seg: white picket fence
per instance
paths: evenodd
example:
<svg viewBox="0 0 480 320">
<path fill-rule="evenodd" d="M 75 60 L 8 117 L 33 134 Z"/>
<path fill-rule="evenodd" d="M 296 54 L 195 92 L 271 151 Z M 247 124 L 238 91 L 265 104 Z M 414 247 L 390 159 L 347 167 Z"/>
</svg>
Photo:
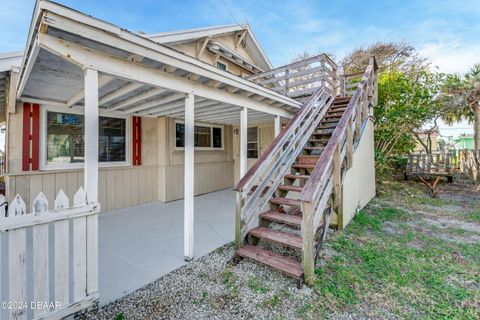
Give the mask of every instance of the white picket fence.
<svg viewBox="0 0 480 320">
<path fill-rule="evenodd" d="M 81 187 L 73 197 L 73 206 L 70 207 L 70 202 L 63 190 L 59 191 L 54 203 L 53 210 L 49 210 L 49 202 L 41 191 L 32 203 L 33 213 L 26 215 L 26 204 L 18 193 L 5 210 L 5 198 L 0 195 L 0 232 L 2 248 L 9 248 L 1 251 L 2 268 L 0 268 L 2 306 L 0 312 L 0 319 L 61 319 L 90 307 L 98 302 L 98 214 L 100 207 L 98 203 L 87 203 L 86 191 Z M 8 246 L 3 244 L 8 241 Z"/>
</svg>

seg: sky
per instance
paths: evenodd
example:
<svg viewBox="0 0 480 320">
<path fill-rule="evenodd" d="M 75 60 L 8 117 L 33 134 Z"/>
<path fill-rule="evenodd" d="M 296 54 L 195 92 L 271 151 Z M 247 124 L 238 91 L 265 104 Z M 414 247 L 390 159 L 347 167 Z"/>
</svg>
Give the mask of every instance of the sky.
<svg viewBox="0 0 480 320">
<path fill-rule="evenodd" d="M 202 0 L 198 1 L 184 0 L 180 1 L 158 0 L 59 0 L 57 2 L 135 32 L 141 31 L 151 33 L 225 24 L 249 23 L 274 66 L 279 66 L 289 62 L 297 55 L 305 51 L 316 53 L 327 52 L 340 59 L 355 48 L 368 45 L 378 41 L 404 41 L 414 46 L 437 67 L 442 71 L 463 73 L 476 62 L 480 62 L 480 0 L 445 1 L 439 0 L 405 0 L 401 1 L 383 0 L 341 0 L 331 1 L 317 0 L 289 1 L 267 0 Z M 35 0 L 2 0 L 0 15 L 0 52 L 23 50 L 25 43 Z M 456 126 L 463 132 L 469 132 L 467 122 Z M 460 133 L 455 129 L 449 129 L 444 132 L 449 135 Z"/>
</svg>

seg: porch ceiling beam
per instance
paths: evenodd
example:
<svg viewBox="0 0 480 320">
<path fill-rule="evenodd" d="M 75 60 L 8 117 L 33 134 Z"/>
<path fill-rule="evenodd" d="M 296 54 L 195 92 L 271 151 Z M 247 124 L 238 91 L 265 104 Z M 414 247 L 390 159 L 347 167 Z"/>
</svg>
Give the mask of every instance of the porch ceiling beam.
<svg viewBox="0 0 480 320">
<path fill-rule="evenodd" d="M 219 115 L 226 112 L 235 112 L 239 109 L 236 108 L 234 109 L 230 106 L 222 104 L 224 105 L 218 105 L 217 109 L 203 111 L 201 112 L 196 112 L 196 116 L 200 117 L 201 116 L 210 116 Z"/>
<path fill-rule="evenodd" d="M 84 99 L 85 91 L 84 89 L 81 89 L 78 93 L 74 95 L 70 98 L 69 99 L 66 104 L 67 107 L 71 107 L 75 105 L 80 101 Z M 106 85 L 116 79 L 112 77 L 107 75 L 100 75 L 98 78 L 98 85 L 99 89 Z"/>
<path fill-rule="evenodd" d="M 233 107 L 226 104 L 218 103 L 215 104 L 207 107 L 201 108 L 195 107 L 195 114 L 200 116 L 206 114 L 206 113 L 215 112 L 219 110 L 224 109 L 228 107 L 230 107 L 231 110 L 233 110 L 233 108 L 237 109 L 238 107 Z M 180 111 L 175 113 L 168 115 L 172 117 L 183 115 L 183 111 Z"/>
<path fill-rule="evenodd" d="M 162 111 L 156 112 L 151 115 L 159 117 L 164 116 L 171 116 L 172 114 L 183 113 L 180 103 L 179 104 L 175 104 L 166 109 L 162 109 Z M 200 107 L 210 106 L 214 104 L 218 104 L 218 102 L 216 101 L 201 99 L 196 99 L 195 104 L 195 108 L 202 108 Z"/>
<path fill-rule="evenodd" d="M 139 115 L 156 115 L 157 113 L 164 112 L 171 112 L 178 109 L 182 106 L 183 100 L 177 101 L 180 94 L 184 97 L 186 93 L 175 93 L 176 96 L 177 94 L 177 99 L 168 103 L 162 103 L 162 105 L 158 105 L 158 104 L 154 107 L 150 109 L 141 111 L 142 112 L 138 112 Z M 205 99 L 199 98 L 200 99 L 195 99 L 199 101 L 201 102 L 206 100 Z"/>
<path fill-rule="evenodd" d="M 207 78 L 220 81 L 220 82 L 276 100 L 293 107 L 300 108 L 302 104 L 297 101 L 254 83 L 246 79 L 230 75 L 217 69 L 212 65 L 208 64 L 164 46 L 156 44 L 149 40 L 116 27 L 116 33 L 111 33 L 103 31 L 101 27 L 94 27 L 81 22 L 76 19 L 70 19 L 50 11 L 48 18 L 43 23 L 64 31 L 80 35 L 85 38 L 102 43 L 107 43 L 114 47 L 130 52 L 134 52 L 139 55 L 159 62 L 166 65 L 170 65 Z M 74 15 L 75 11 L 70 13 Z"/>
<path fill-rule="evenodd" d="M 127 84 L 119 89 L 114 90 L 100 98 L 99 103 L 100 106 L 104 104 L 114 100 L 130 93 L 144 86 L 144 84 L 134 82 L 136 83 L 131 83 Z"/>
<path fill-rule="evenodd" d="M 124 108 L 133 104 L 135 104 L 144 100 L 149 99 L 158 95 L 165 93 L 167 90 L 162 88 L 154 88 L 150 90 L 143 93 L 139 95 L 128 98 L 122 101 L 111 106 L 111 107 L 107 110 L 112 111 Z"/>
<path fill-rule="evenodd" d="M 185 95 L 184 93 L 173 93 L 166 96 L 163 96 L 157 99 L 143 103 L 140 104 L 130 108 L 129 108 L 123 111 L 126 113 L 133 113 L 137 112 L 140 114 L 144 111 L 144 113 L 151 113 L 144 110 L 147 110 L 156 107 L 160 105 L 167 104 L 177 100 L 182 99 L 181 102 L 184 103 L 184 99 Z"/>
<path fill-rule="evenodd" d="M 254 101 L 239 95 L 229 93 L 225 91 L 211 88 L 199 83 L 154 69 L 116 58 L 87 49 L 77 44 L 62 40 L 46 34 L 40 34 L 39 37 L 41 47 L 63 58 L 84 68 L 88 67 L 99 71 L 132 81 L 141 82 L 153 86 L 166 88 L 175 92 L 193 93 L 201 97 L 235 105 L 288 118 L 292 118 L 293 114 L 281 108 L 275 108 L 268 104 Z"/>
</svg>

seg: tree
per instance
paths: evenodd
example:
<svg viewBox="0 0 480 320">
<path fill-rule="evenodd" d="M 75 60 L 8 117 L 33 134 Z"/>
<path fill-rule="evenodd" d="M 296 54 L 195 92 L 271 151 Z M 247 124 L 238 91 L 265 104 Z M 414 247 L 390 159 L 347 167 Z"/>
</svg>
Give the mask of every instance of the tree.
<svg viewBox="0 0 480 320">
<path fill-rule="evenodd" d="M 466 119 L 474 123 L 474 149 L 477 155 L 480 149 L 480 63 L 476 63 L 466 74 L 462 76 L 457 74 L 449 75 L 444 89 L 445 95 L 445 103 L 449 110 L 445 114 L 444 119 L 449 123 Z M 479 159 L 477 157 L 477 163 L 479 163 Z"/>
</svg>

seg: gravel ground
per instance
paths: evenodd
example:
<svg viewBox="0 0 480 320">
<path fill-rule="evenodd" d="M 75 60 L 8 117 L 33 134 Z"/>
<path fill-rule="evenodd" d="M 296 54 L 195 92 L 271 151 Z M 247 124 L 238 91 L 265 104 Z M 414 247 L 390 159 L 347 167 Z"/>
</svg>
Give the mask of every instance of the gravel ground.
<svg viewBox="0 0 480 320">
<path fill-rule="evenodd" d="M 303 315 L 303 308 L 308 306 L 307 302 L 313 291 L 305 285 L 302 289 L 297 289 L 295 281 L 258 264 L 243 260 L 236 264 L 233 263 L 234 249 L 233 244 L 229 244 L 201 258 L 193 261 L 189 264 L 168 274 L 154 282 L 100 309 L 98 314 L 87 315 L 88 319 L 154 319 L 288 319 L 295 318 L 300 311 Z"/>
</svg>

